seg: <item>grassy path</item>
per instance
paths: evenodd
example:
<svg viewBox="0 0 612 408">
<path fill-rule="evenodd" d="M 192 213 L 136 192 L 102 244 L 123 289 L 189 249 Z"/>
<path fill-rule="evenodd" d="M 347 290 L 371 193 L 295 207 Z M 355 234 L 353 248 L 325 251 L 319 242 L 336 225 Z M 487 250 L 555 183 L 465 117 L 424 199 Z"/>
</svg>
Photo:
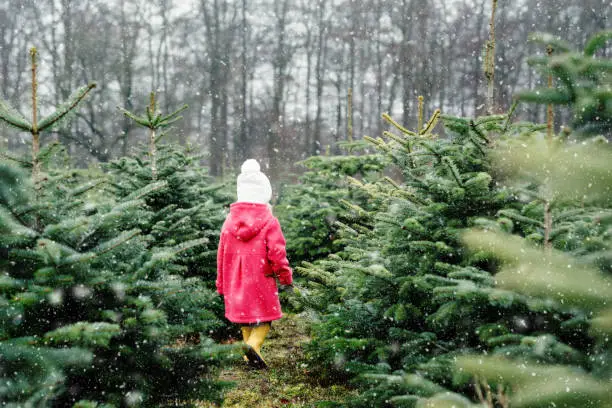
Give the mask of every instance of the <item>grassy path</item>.
<svg viewBox="0 0 612 408">
<path fill-rule="evenodd" d="M 287 315 L 282 319 L 273 323 L 273 327 L 262 349 L 262 353 L 269 366 L 268 370 L 255 370 L 247 368 L 242 360 L 238 360 L 233 364 L 225 368 L 221 373 L 221 380 L 234 382 L 235 386 L 226 392 L 223 408 L 255 407 L 264 408 L 289 407 L 316 407 L 320 401 L 341 401 L 351 395 L 352 391 L 343 386 L 332 385 L 327 387 L 319 384 L 308 374 L 308 367 L 304 360 L 302 344 L 308 340 L 306 322 L 295 315 Z"/>
</svg>

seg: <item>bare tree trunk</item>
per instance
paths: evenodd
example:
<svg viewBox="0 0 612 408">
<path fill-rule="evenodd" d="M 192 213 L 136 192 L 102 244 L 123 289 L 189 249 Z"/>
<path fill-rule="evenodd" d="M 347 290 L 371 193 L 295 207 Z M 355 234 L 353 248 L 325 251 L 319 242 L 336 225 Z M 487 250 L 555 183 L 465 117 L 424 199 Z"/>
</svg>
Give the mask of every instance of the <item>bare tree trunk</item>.
<svg viewBox="0 0 612 408">
<path fill-rule="evenodd" d="M 240 126 L 238 134 L 234 144 L 234 163 L 237 168 L 247 157 L 248 136 L 247 99 L 248 63 L 248 29 L 246 16 L 247 14 L 247 0 L 242 0 L 241 9 L 242 24 L 241 31 L 241 65 L 240 69 L 241 75 L 240 93 L 241 97 L 240 106 Z"/>
<path fill-rule="evenodd" d="M 396 95 L 396 91 L 399 87 L 400 76 L 401 64 L 400 60 L 396 60 L 398 61 L 394 61 L 392 71 L 392 81 L 391 85 L 389 89 L 389 97 L 387 107 L 387 112 L 392 115 L 393 111 L 393 106 L 395 102 Z M 393 44 L 392 47 L 393 49 Z"/>
<path fill-rule="evenodd" d="M 313 142 L 311 135 L 311 119 L 310 115 L 311 101 L 311 94 L 310 87 L 312 72 L 312 52 L 311 48 L 312 38 L 312 32 L 309 26 L 307 30 L 306 46 L 305 46 L 307 54 L 307 68 L 305 88 L 305 145 L 307 154 L 309 153 Z"/>
<path fill-rule="evenodd" d="M 376 126 L 376 134 L 377 136 L 382 134 L 382 121 L 381 117 L 382 113 L 383 83 L 384 80 L 383 75 L 383 66 L 384 60 L 381 45 L 382 40 L 380 30 L 376 30 L 376 103 L 376 116 L 375 120 Z M 376 25 L 378 25 L 382 15 L 383 0 L 378 0 L 376 3 Z"/>
<path fill-rule="evenodd" d="M 340 151 L 338 143 L 342 138 L 343 129 L 342 128 L 342 107 L 344 100 L 344 96 L 342 90 L 342 77 L 338 76 L 336 83 L 335 81 L 337 97 L 336 116 L 336 126 L 334 142 L 333 151 L 333 155 L 339 155 Z"/>
<path fill-rule="evenodd" d="M 358 120 L 359 129 L 359 133 L 357 134 L 363 135 L 366 118 L 365 110 L 366 94 L 366 81 L 361 80 L 359 84 L 360 88 L 360 98 L 358 102 L 359 122 Z M 361 46 L 359 52 L 359 60 L 361 63 L 360 65 L 366 66 L 365 59 L 366 61 L 366 53 L 365 46 Z M 353 123 L 354 128 L 355 123 Z"/>
<path fill-rule="evenodd" d="M 427 55 L 430 57 L 424 58 L 418 58 L 418 62 L 417 67 L 420 68 L 419 71 L 414 73 L 414 80 L 418 96 L 424 97 L 427 102 L 427 104 L 420 107 L 425 110 L 420 114 L 426 114 L 425 107 L 431 103 L 431 92 L 433 85 L 430 79 L 429 72 L 430 67 L 429 62 L 432 57 L 436 49 L 428 49 L 429 41 L 428 42 L 429 9 L 431 0 L 427 0 L 419 4 L 419 10 L 417 13 L 418 29 L 417 38 L 417 42 L 420 46 L 418 49 L 418 55 Z M 419 132 L 421 129 L 419 126 Z"/>
<path fill-rule="evenodd" d="M 402 106 L 403 114 L 402 121 L 404 126 L 409 126 L 411 119 L 411 111 L 414 98 L 412 94 L 414 90 L 412 74 L 412 59 L 411 51 L 413 42 L 412 37 L 413 17 L 414 17 L 412 1 L 407 0 L 403 0 L 402 7 L 406 11 L 403 15 L 401 27 L 402 35 L 402 42 L 400 46 L 400 61 L 402 84 Z"/>
<path fill-rule="evenodd" d="M 37 70 L 37 51 L 35 47 L 30 50 L 31 63 L 32 101 L 32 149 L 32 178 L 37 194 L 40 188 L 40 181 L 41 164 L 39 159 L 40 145 L 40 140 L 39 136 L 37 115 L 38 109 L 38 93 Z"/>
<path fill-rule="evenodd" d="M 466 87 L 466 78 L 468 74 L 467 63 L 467 59 L 464 59 L 462 72 L 459 88 L 461 94 L 460 111 L 460 116 L 465 117 L 467 113 L 466 110 L 466 102 L 467 96 L 464 91 Z"/>
<path fill-rule="evenodd" d="M 495 110 L 495 102 L 494 95 L 495 85 L 494 81 L 495 77 L 495 50 L 496 46 L 495 41 L 495 14 L 497 7 L 497 0 L 492 0 L 492 10 L 489 25 L 490 28 L 489 33 L 489 39 L 486 44 L 485 57 L 485 77 L 487 82 L 486 103 L 486 111 L 487 115 L 493 114 Z"/>
<path fill-rule="evenodd" d="M 326 8 L 326 0 L 321 0 L 318 6 L 318 12 L 317 21 L 319 29 L 318 34 L 318 44 L 315 69 L 316 81 L 316 105 L 315 126 L 313 138 L 313 143 L 311 147 L 311 154 L 315 155 L 321 152 L 321 141 L 322 111 L 322 100 L 324 79 L 325 75 L 327 39 L 326 30 L 327 24 L 324 20 L 324 16 Z"/>
<path fill-rule="evenodd" d="M 352 88 L 349 88 L 347 94 L 347 141 L 352 142 L 353 140 L 353 97 Z"/>
<path fill-rule="evenodd" d="M 286 41 L 286 28 L 288 23 L 287 19 L 289 8 L 289 0 L 275 0 L 276 30 L 276 38 L 277 40 L 275 53 L 272 64 L 274 73 L 273 84 L 272 122 L 268 134 L 268 143 L 267 147 L 270 167 L 270 171 L 277 175 L 280 169 L 281 147 L 281 136 L 284 131 L 284 118 L 282 114 L 284 100 L 286 77 L 286 72 L 291 56 Z"/>
<path fill-rule="evenodd" d="M 479 58 L 472 58 L 472 71 L 471 76 L 478 82 L 472 86 L 473 91 L 474 115 L 478 115 L 482 113 L 482 109 L 484 106 L 484 98 L 482 94 L 482 87 L 483 81 L 481 75 L 481 64 Z M 477 17 L 476 31 L 474 35 L 480 38 L 483 32 L 485 17 L 485 4 L 487 0 L 481 0 Z M 480 41 L 477 43 L 481 44 L 485 41 Z"/>
<path fill-rule="evenodd" d="M 210 61 L 210 68 L 209 72 L 210 78 L 208 91 L 211 99 L 210 108 L 210 135 L 209 142 L 211 158 L 209 166 L 211 175 L 216 176 L 223 175 L 227 149 L 227 122 L 228 112 L 227 85 L 230 70 L 229 61 L 230 48 L 232 43 L 231 30 L 227 25 L 222 26 L 222 20 L 228 16 L 227 3 L 220 4 L 220 0 L 213 0 L 212 10 L 209 10 L 207 0 L 201 0 L 201 9 L 206 27 L 206 35 L 207 45 Z"/>
<path fill-rule="evenodd" d="M 128 23 L 125 8 L 125 0 L 121 0 L 120 8 L 120 12 L 121 52 L 121 59 L 120 63 L 121 69 L 119 75 L 119 81 L 122 106 L 126 109 L 131 111 L 133 109 L 132 96 L 133 72 L 132 64 L 133 54 L 136 38 L 132 39 L 130 36 L 130 24 Z M 128 145 L 128 136 L 133 126 L 131 121 L 128 117 L 124 115 L 122 120 L 121 131 L 122 144 L 121 145 L 121 152 L 123 156 L 127 155 Z"/>
<path fill-rule="evenodd" d="M 72 0 L 61 0 L 63 14 L 62 17 L 62 22 L 64 30 L 63 42 L 64 56 L 63 82 L 60 91 L 62 100 L 67 99 L 72 88 L 73 76 L 73 59 L 74 45 L 72 17 Z"/>
</svg>

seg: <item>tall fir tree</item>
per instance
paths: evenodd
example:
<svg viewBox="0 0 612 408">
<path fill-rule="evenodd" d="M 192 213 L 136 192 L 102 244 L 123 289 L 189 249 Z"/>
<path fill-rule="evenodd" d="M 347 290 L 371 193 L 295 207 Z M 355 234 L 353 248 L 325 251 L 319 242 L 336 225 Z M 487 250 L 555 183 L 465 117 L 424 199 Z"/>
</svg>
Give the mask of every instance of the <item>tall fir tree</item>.
<svg viewBox="0 0 612 408">
<path fill-rule="evenodd" d="M 609 224 L 610 215 L 609 172 L 610 155 L 606 140 L 600 136 L 588 141 L 583 139 L 590 134 L 608 135 L 611 129 L 596 115 L 585 121 L 579 100 L 571 100 L 577 132 L 553 138 L 550 118 L 546 134 L 532 127 L 526 132 L 511 133 L 499 139 L 499 132 L 483 133 L 488 138 L 496 137 L 496 148 L 488 156 L 498 184 L 513 185 L 514 198 L 492 218 L 475 218 L 473 224 L 479 228 L 462 237 L 472 250 L 465 254 L 465 261 L 488 271 L 487 293 L 506 311 L 496 314 L 514 319 L 514 327 L 503 319 L 476 328 L 481 347 L 455 349 L 455 355 L 487 352 L 497 358 L 458 357 L 458 364 L 446 365 L 448 382 L 432 381 L 431 371 L 421 368 L 417 372 L 370 376 L 403 395 L 395 395 L 388 399 L 395 406 L 437 407 L 582 406 L 604 407 L 609 405 L 610 351 L 608 338 L 610 323 L 608 310 L 610 259 Z M 453 300 L 439 308 L 436 314 L 448 315 L 457 304 L 482 298 L 481 282 L 466 282 L 467 275 L 455 275 L 448 284 L 434 289 L 434 296 Z M 591 92 L 600 97 L 602 90 L 577 76 L 564 79 L 561 88 L 570 87 L 585 100 Z M 521 93 L 520 98 L 551 104 L 558 90 L 549 88 L 541 100 L 541 92 Z M 571 64 L 581 65 L 575 54 L 567 53 L 548 60 L 547 70 L 554 71 L 564 58 Z M 590 71 L 589 78 L 605 78 L 606 62 L 585 61 L 585 65 L 601 67 L 602 71 Z M 592 44 L 601 44 L 610 35 L 604 34 L 590 41 L 584 59 L 592 61 Z M 491 318 L 495 310 L 480 307 Z M 454 320 L 454 325 L 465 328 L 465 321 Z M 572 146 L 567 140 L 583 140 L 581 144 Z M 458 130 L 462 121 L 451 120 Z M 515 308 L 523 304 L 523 313 Z M 464 129 L 471 124 L 463 122 Z"/>
<path fill-rule="evenodd" d="M 530 302 L 544 304 L 550 309 L 570 310 L 577 317 L 567 325 L 568 338 L 564 339 L 574 346 L 578 332 L 589 346 L 581 361 L 549 361 L 542 353 L 536 360 L 521 352 L 486 358 L 464 357 L 458 360 L 456 370 L 460 373 L 469 373 L 494 384 L 502 384 L 513 389 L 508 403 L 514 407 L 577 406 L 608 407 L 612 398 L 612 391 L 609 385 L 612 374 L 610 335 L 612 331 L 612 314 L 609 304 L 612 282 L 612 243 L 610 235 L 612 216 L 612 194 L 610 190 L 610 166 L 612 156 L 606 136 L 612 133 L 612 124 L 607 118 L 612 95 L 605 89 L 611 60 L 594 56 L 612 36 L 611 32 L 604 32 L 589 40 L 582 55 L 575 52 L 565 52 L 544 64 L 545 71 L 555 72 L 563 78 L 560 89 L 551 89 L 547 94 L 523 93 L 536 103 L 554 103 L 559 94 L 567 94 L 573 110 L 575 132 L 562 134 L 553 138 L 546 144 L 539 138 L 506 145 L 495 155 L 495 161 L 509 182 L 539 186 L 538 191 L 544 191 L 551 206 L 549 224 L 542 223 L 540 230 L 550 229 L 550 234 L 539 231 L 543 238 L 535 242 L 528 237 L 510 236 L 501 231 L 471 230 L 463 238 L 472 251 L 482 251 L 499 260 L 500 267 L 496 277 L 497 285 L 505 290 L 519 291 L 530 298 Z M 549 337 L 539 339 L 538 348 L 550 341 Z M 549 235 L 551 240 L 549 246 L 543 237 Z"/>
</svg>

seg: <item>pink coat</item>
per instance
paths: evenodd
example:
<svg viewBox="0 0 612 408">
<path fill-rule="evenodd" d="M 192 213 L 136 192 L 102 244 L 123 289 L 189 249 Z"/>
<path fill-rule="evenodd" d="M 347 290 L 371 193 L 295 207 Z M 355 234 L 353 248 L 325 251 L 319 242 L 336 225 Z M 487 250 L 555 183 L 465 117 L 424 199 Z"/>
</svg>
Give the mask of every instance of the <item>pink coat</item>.
<svg viewBox="0 0 612 408">
<path fill-rule="evenodd" d="M 230 212 L 222 228 L 217 257 L 217 276 L 216 285 L 218 293 L 224 296 L 225 306 L 225 316 L 233 323 L 255 323 L 276 320 L 282 317 L 281 306 L 279 300 L 276 278 L 284 285 L 292 284 L 292 271 L 286 256 L 286 243 L 279 222 L 272 214 L 267 204 L 261 204 L 245 202 L 238 202 L 230 205 Z"/>
</svg>

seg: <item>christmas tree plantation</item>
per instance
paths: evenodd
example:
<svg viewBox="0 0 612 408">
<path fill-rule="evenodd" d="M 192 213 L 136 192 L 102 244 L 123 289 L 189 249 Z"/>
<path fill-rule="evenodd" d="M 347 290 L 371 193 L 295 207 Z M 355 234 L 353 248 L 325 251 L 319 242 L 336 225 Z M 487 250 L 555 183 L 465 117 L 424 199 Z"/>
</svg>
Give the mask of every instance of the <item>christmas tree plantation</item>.
<svg viewBox="0 0 612 408">
<path fill-rule="evenodd" d="M 471 119 L 443 117 L 447 136 L 441 139 L 431 132 L 437 115 L 413 132 L 387 117 L 393 128 L 384 139 L 369 139 L 402 170 L 403 180 L 383 179 L 376 183 L 353 182 L 382 204 L 374 210 L 362 211 L 370 224 L 346 225 L 341 234 L 345 250 L 299 270 L 311 278 L 305 304 L 319 311 L 321 321 L 314 329 L 315 338 L 309 347 L 313 369 L 321 366 L 320 375 L 351 378 L 361 385 L 361 398 L 347 402 L 347 406 L 467 407 L 480 400 L 480 406 L 506 406 L 514 400 L 512 382 L 525 390 L 516 394 L 516 402 L 522 406 L 549 406 L 549 401 L 572 407 L 581 398 L 596 407 L 609 399 L 604 382 L 609 380 L 606 299 L 609 283 L 584 264 L 594 263 L 609 274 L 609 195 L 606 186 L 610 158 L 590 147 L 564 151 L 563 145 L 541 132 L 547 126 L 512 122 L 510 114 Z M 481 358 L 454 363 L 461 355 L 494 354 L 519 361 L 519 365 L 492 361 L 481 367 Z M 525 148 L 532 139 L 546 139 L 561 152 L 547 157 L 542 146 Z M 514 239 L 473 233 L 464 238 L 466 228 L 475 228 L 515 235 Z M 609 127 L 589 127 L 575 109 L 582 136 L 590 128 L 607 135 Z M 552 272 L 563 265 L 575 271 L 552 283 Z M 548 251 L 549 257 L 514 241 L 521 238 Z M 601 93 L 599 88 L 582 89 L 579 83 L 571 83 L 576 94 Z M 606 63 L 593 63 L 602 69 L 591 71 L 590 78 L 605 78 Z M 519 171 L 531 176 L 510 184 L 507 174 Z M 569 390 L 563 393 L 563 378 L 569 379 L 572 373 L 578 373 Z M 601 313 L 594 321 L 595 330 L 589 331 L 588 321 L 595 312 Z M 544 375 L 546 367 L 532 364 L 554 364 L 551 375 Z M 532 366 L 539 383 L 527 378 Z M 464 247 L 464 239 L 474 248 L 469 250 Z M 576 164 L 561 171 L 572 159 Z M 575 55 L 565 55 L 568 60 L 575 61 Z"/>
</svg>

